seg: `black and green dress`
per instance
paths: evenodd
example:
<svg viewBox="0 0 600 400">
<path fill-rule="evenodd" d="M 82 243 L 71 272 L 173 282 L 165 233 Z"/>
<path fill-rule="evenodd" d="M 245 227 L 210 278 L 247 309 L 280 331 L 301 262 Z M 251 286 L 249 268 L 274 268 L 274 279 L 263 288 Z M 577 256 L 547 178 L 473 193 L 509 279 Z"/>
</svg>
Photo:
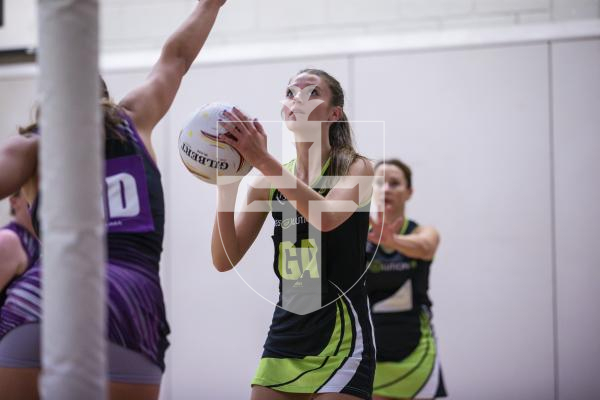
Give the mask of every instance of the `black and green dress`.
<svg viewBox="0 0 600 400">
<path fill-rule="evenodd" d="M 359 209 L 341 225 L 329 232 L 320 232 L 299 213 L 277 189 L 271 189 L 270 196 L 272 213 L 275 223 L 273 238 L 275 253 L 273 268 L 279 280 L 280 294 L 259 366 L 252 384 L 292 393 L 345 393 L 364 399 L 371 398 L 375 366 L 375 353 L 373 333 L 365 284 L 365 243 L 368 232 L 370 203 L 359 205 Z M 321 175 L 311 186 L 325 196 L 328 188 L 322 188 L 329 165 L 328 161 L 323 168 Z M 295 172 L 295 160 L 285 165 L 291 172 Z"/>
<path fill-rule="evenodd" d="M 367 276 L 367 285 L 374 326 L 377 349 L 377 362 L 374 386 L 374 394 L 392 398 L 428 398 L 445 397 L 446 393 L 440 365 L 437 346 L 431 322 L 431 302 L 428 296 L 430 261 L 411 258 L 393 250 L 389 252 L 368 241 L 367 246 L 367 264 L 370 264 Z M 413 221 L 406 219 L 402 228 L 400 234 L 410 234 L 418 225 Z"/>
</svg>

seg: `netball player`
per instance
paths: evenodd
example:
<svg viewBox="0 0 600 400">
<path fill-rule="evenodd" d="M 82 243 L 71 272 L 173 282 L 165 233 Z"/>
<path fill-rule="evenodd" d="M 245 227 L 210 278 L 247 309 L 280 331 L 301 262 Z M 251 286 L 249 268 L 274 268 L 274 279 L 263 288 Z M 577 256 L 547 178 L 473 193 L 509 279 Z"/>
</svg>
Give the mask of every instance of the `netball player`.
<svg viewBox="0 0 600 400">
<path fill-rule="evenodd" d="M 352 144 L 351 130 L 344 109 L 344 93 L 338 81 L 324 71 L 309 68 L 296 74 L 288 84 L 282 112 L 288 127 L 295 135 L 296 159 L 282 166 L 267 150 L 267 137 L 261 124 L 236 110 L 229 114 L 223 123 L 232 135 L 222 140 L 234 147 L 259 171 L 270 185 L 256 185 L 250 189 L 246 209 L 235 218 L 226 204 L 235 201 L 239 183 L 219 186 L 219 205 L 212 237 L 213 264 L 221 271 L 229 270 L 239 262 L 255 240 L 268 214 L 268 210 L 259 212 L 249 210 L 257 202 L 270 202 L 275 227 L 273 237 L 275 248 L 273 269 L 279 280 L 280 294 L 258 368 L 252 383 L 251 399 L 256 400 L 297 399 L 369 399 L 371 395 L 375 356 L 366 292 L 363 279 L 365 250 L 362 240 L 367 238 L 372 166 L 370 162 L 356 152 Z M 362 191 L 359 186 L 347 183 L 367 177 L 367 190 Z M 339 208 L 340 202 L 352 203 L 351 208 Z"/>
<path fill-rule="evenodd" d="M 428 294 L 430 267 L 439 243 L 439 235 L 435 228 L 421 225 L 405 217 L 405 206 L 412 194 L 412 174 L 410 168 L 399 160 L 393 159 L 377 163 L 375 173 L 375 197 L 379 213 L 377 218 L 372 220 L 372 229 L 368 236 L 367 251 L 367 260 L 372 260 L 367 275 L 367 284 L 373 319 L 377 349 L 377 363 L 374 387 L 374 400 L 403 399 L 430 399 L 446 396 L 432 324 L 431 303 Z"/>
<path fill-rule="evenodd" d="M 158 271 L 163 239 L 164 215 L 164 203 L 160 177 L 151 143 L 151 132 L 170 107 L 182 80 L 204 43 L 225 0 L 200 0 L 188 18 L 167 41 L 157 62 L 145 82 L 127 95 L 118 105 L 110 101 L 106 87 L 101 91 L 105 125 L 105 137 L 108 264 L 106 270 L 108 285 L 108 351 L 110 390 L 110 399 L 157 399 L 159 391 L 169 330 L 166 318 Z M 40 274 L 42 265 L 37 263 L 9 285 L 7 298 L 0 312 L 0 391 L 2 399 L 38 399 L 37 380 L 40 369 Z M 24 184 L 37 181 L 38 171 L 37 151 L 40 132 L 35 124 L 21 131 L 24 135 L 10 139 L 0 150 L 0 198 L 5 197 Z M 139 213 L 123 212 L 123 197 L 139 206 Z M 40 195 L 34 192 L 32 212 L 35 226 Z M 120 180 L 125 175 L 129 177 L 126 181 Z"/>
</svg>

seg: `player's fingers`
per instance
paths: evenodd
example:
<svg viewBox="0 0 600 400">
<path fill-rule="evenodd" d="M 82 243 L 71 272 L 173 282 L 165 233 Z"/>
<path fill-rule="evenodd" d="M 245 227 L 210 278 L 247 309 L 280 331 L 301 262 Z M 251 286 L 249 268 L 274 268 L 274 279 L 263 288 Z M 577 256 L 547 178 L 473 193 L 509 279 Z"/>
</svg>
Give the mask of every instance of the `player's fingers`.
<svg viewBox="0 0 600 400">
<path fill-rule="evenodd" d="M 257 129 L 254 126 L 253 121 L 250 117 L 245 114 L 240 110 L 235 107 L 233 107 L 232 111 L 233 113 L 246 128 L 250 131 L 253 129 Z"/>
<path fill-rule="evenodd" d="M 235 128 L 238 131 L 243 134 L 249 134 L 248 130 L 246 126 L 236 115 L 231 113 L 227 111 L 224 111 L 224 115 Z"/>
<path fill-rule="evenodd" d="M 255 118 L 253 121 L 253 123 L 255 127 L 262 135 L 266 136 L 266 133 L 263 126 L 262 125 L 258 120 L 258 119 Z"/>
<path fill-rule="evenodd" d="M 220 120 L 219 123 L 222 126 L 227 130 L 229 134 L 233 136 L 236 140 L 238 140 L 241 133 L 240 131 L 234 123 L 230 121 L 226 120 Z"/>
</svg>

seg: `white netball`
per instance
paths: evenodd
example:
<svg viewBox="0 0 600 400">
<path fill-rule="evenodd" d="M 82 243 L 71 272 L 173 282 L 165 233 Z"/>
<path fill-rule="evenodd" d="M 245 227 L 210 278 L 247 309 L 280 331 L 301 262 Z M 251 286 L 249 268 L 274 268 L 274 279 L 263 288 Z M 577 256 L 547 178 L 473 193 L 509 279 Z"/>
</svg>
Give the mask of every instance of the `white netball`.
<svg viewBox="0 0 600 400">
<path fill-rule="evenodd" d="M 195 177 L 212 184 L 217 184 L 217 177 L 240 177 L 249 173 L 252 167 L 234 148 L 225 143 L 218 141 L 219 136 L 226 134 L 228 130 L 219 123 L 219 119 L 225 120 L 224 111 L 232 112 L 233 105 L 225 103 L 216 102 L 203 105 L 188 121 L 181 131 L 179 138 L 179 152 L 184 165 Z"/>
</svg>

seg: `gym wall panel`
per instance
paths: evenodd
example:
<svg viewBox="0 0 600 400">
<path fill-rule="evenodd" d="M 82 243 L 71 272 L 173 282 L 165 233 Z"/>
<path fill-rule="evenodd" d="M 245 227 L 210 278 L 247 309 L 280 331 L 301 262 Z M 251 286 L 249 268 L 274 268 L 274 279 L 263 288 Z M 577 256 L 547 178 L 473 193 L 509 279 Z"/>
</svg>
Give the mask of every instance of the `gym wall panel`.
<svg viewBox="0 0 600 400">
<path fill-rule="evenodd" d="M 597 287 L 600 280 L 600 249 L 596 225 L 600 218 L 600 194 L 598 174 L 600 170 L 600 40 L 556 43 L 552 45 L 554 102 L 553 112 L 554 129 L 556 227 L 557 306 L 559 378 L 558 391 L 560 400 L 597 397 L 600 390 L 598 375 L 600 368 L 600 343 L 597 336 L 600 331 L 600 316 L 597 307 L 600 302 L 600 292 Z"/>
<path fill-rule="evenodd" d="M 590 19 L 600 17 L 600 2 L 597 0 L 552 0 L 553 2 L 552 6 L 554 19 L 557 20 Z"/>
<path fill-rule="evenodd" d="M 288 160 L 290 155 L 290 137 L 282 138 L 279 112 L 289 78 L 298 70 L 308 65 L 320 67 L 330 71 L 346 85 L 349 81 L 348 63 L 345 58 L 338 58 L 253 64 L 223 65 L 193 68 L 185 79 L 169 117 L 169 136 L 165 141 L 168 157 L 168 172 L 165 178 L 169 186 L 167 197 L 167 212 L 169 236 L 166 246 L 169 255 L 165 261 L 171 274 L 168 295 L 170 300 L 169 315 L 172 330 L 170 351 L 164 399 L 242 399 L 249 398 L 251 380 L 257 367 L 273 312 L 274 306 L 261 297 L 273 302 L 277 301 L 277 281 L 273 272 L 272 218 L 268 216 L 263 228 L 253 246 L 236 269 L 240 276 L 234 271 L 218 273 L 211 262 L 210 244 L 216 205 L 216 187 L 198 180 L 189 173 L 180 161 L 177 145 L 178 133 L 192 113 L 205 103 L 215 101 L 228 101 L 263 121 L 277 121 L 263 123 L 268 133 L 270 151 L 278 155 L 283 147 L 282 159 Z"/>
<path fill-rule="evenodd" d="M 431 274 L 434 322 L 440 345 L 441 359 L 451 399 L 502 399 L 509 398 L 550 399 L 554 396 L 550 177 L 548 47 L 541 45 L 479 48 L 356 57 L 353 80 L 356 114 L 359 120 L 386 120 L 386 156 L 403 158 L 413 168 L 415 193 L 408 205 L 407 215 L 421 223 L 435 225 L 441 233 L 441 243 Z"/>
<path fill-rule="evenodd" d="M 0 24 L 0 51 L 22 49 L 31 49 L 37 47 L 38 41 L 37 8 L 37 1 L 33 0 L 22 0 L 18 1 L 10 0 L 0 2 L 0 7 L 2 7 L 3 20 Z"/>
<path fill-rule="evenodd" d="M 228 0 L 224 7 L 208 42 L 208 47 L 237 43 L 275 43 L 283 39 L 300 42 L 308 37 L 345 39 L 350 35 L 359 43 L 373 34 L 406 32 L 433 31 L 450 32 L 455 29 L 469 30 L 475 27 L 516 27 L 544 22 L 552 23 L 570 20 L 592 20 L 600 18 L 600 0 L 378 0 L 374 3 L 356 0 L 304 0 L 299 8 L 296 2 L 276 0 Z M 142 49 L 158 49 L 171 31 L 186 14 L 193 4 L 194 0 L 102 0 L 101 4 L 102 20 L 102 48 L 107 51 L 116 52 L 136 51 Z"/>
</svg>

